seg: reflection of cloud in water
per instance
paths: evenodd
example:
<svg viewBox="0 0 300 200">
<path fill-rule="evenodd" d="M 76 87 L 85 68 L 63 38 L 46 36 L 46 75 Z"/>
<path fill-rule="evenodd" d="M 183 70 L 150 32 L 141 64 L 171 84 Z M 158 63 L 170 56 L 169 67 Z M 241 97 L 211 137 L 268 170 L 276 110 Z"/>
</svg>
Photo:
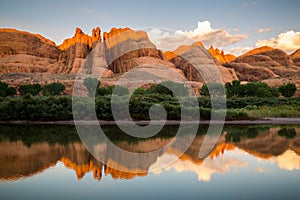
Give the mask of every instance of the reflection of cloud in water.
<svg viewBox="0 0 300 200">
<path fill-rule="evenodd" d="M 276 158 L 277 163 L 279 168 L 291 171 L 296 169 L 300 169 L 300 156 L 295 153 L 294 151 L 290 150 L 286 150 L 285 152 Z"/>
<path fill-rule="evenodd" d="M 168 166 L 163 170 L 169 170 L 173 169 L 177 172 L 181 173 L 182 172 L 192 172 L 196 174 L 197 174 L 199 182 L 200 181 L 209 181 L 211 180 L 211 176 L 216 173 L 223 174 L 227 172 L 231 169 L 235 167 L 246 167 L 247 163 L 237 158 L 229 156 L 223 155 L 219 157 L 215 157 L 214 159 L 209 158 L 209 157 L 203 160 L 202 164 L 192 162 L 191 160 L 180 160 L 180 159 L 175 162 L 170 166 Z M 170 158 L 175 155 L 165 154 L 159 158 L 156 163 L 153 164 L 150 168 L 156 168 L 155 165 L 160 165 L 164 163 L 167 163 Z M 159 174 L 163 171 L 155 171 L 154 174 Z"/>
</svg>

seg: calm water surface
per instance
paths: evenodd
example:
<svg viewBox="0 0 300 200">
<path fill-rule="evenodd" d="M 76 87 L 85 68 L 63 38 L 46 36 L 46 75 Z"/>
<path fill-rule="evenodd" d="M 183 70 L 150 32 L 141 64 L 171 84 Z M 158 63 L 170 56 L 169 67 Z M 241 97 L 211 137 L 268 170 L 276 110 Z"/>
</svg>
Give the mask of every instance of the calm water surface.
<svg viewBox="0 0 300 200">
<path fill-rule="evenodd" d="M 119 199 L 300 199 L 300 125 L 271 126 L 267 125 L 259 126 L 225 126 L 222 135 L 212 152 L 204 160 L 198 157 L 199 151 L 205 135 L 206 127 L 201 127 L 194 141 L 187 151 L 180 156 L 176 162 L 160 170 L 153 171 L 158 164 L 166 162 L 178 155 L 178 150 L 171 148 L 147 159 L 146 167 L 140 168 L 136 165 L 126 166 L 114 159 L 114 152 L 103 151 L 110 163 L 123 171 L 103 165 L 88 152 L 78 137 L 75 128 L 71 126 L 2 126 L 0 128 L 0 199 Z M 104 129 L 108 137 L 117 145 L 129 151 L 136 152 L 152 151 L 169 142 L 176 133 L 177 126 L 168 126 L 157 136 L 147 139 L 135 139 L 122 134 L 116 126 L 106 126 Z M 136 159 L 128 163 L 139 163 Z M 190 137 L 188 133 L 183 137 Z"/>
</svg>

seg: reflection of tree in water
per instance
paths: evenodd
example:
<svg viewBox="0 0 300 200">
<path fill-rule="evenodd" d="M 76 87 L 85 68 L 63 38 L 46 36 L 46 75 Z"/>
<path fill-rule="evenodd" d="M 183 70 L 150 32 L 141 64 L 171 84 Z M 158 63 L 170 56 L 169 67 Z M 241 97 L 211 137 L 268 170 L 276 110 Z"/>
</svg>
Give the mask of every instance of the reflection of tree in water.
<svg viewBox="0 0 300 200">
<path fill-rule="evenodd" d="M 282 128 L 278 131 L 278 135 L 281 136 L 285 137 L 289 139 L 291 139 L 295 138 L 296 134 L 296 129 L 294 128 Z"/>
<path fill-rule="evenodd" d="M 235 143 L 240 142 L 242 138 L 247 138 L 251 139 L 256 138 L 259 134 L 261 132 L 268 131 L 270 127 L 271 126 L 249 126 L 245 127 L 240 127 L 238 128 L 236 127 L 232 129 L 229 129 L 226 135 L 225 136 L 226 141 L 228 142 L 230 141 Z"/>
</svg>

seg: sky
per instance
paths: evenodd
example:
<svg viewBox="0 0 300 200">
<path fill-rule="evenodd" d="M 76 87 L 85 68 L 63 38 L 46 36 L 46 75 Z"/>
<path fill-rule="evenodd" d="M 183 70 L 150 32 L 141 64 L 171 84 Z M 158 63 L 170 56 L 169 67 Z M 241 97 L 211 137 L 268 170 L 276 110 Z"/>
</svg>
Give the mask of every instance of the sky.
<svg viewBox="0 0 300 200">
<path fill-rule="evenodd" d="M 291 53 L 300 47 L 300 0 L 294 0 L 287 1 L 277 0 L 230 0 L 226 1 L 176 0 L 113 0 L 97 1 L 93 0 L 81 1 L 71 1 L 56 0 L 50 1 L 30 0 L 26 1 L 22 0 L 0 0 L 0 28 L 14 28 L 20 30 L 24 30 L 33 33 L 38 33 L 52 40 L 57 44 L 61 44 L 64 39 L 72 37 L 76 27 L 80 27 L 85 33 L 91 34 L 92 28 L 99 26 L 103 32 L 108 31 L 113 27 L 129 27 L 133 29 L 146 30 L 151 40 L 160 48 L 164 50 L 170 50 L 180 44 L 188 43 L 186 38 L 190 38 L 195 41 L 201 40 L 207 49 L 211 44 L 219 48 L 224 49 L 226 53 L 240 54 L 252 48 L 267 45 L 285 50 L 286 52 Z"/>
</svg>

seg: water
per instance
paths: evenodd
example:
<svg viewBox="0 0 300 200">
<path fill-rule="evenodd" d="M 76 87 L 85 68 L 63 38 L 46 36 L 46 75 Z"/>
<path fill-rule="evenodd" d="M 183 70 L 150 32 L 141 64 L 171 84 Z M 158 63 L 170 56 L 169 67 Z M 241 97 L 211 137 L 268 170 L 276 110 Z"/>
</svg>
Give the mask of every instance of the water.
<svg viewBox="0 0 300 200">
<path fill-rule="evenodd" d="M 225 126 L 222 134 L 213 151 L 204 160 L 198 157 L 199 150 L 207 127 L 200 127 L 199 132 L 189 149 L 174 163 L 161 170 L 152 171 L 159 165 L 179 155 L 177 150 L 173 148 L 167 150 L 147 159 L 146 168 L 131 167 L 123 165 L 112 157 L 108 157 L 111 166 L 124 169 L 124 172 L 104 165 L 95 159 L 86 149 L 78 137 L 75 128 L 71 126 L 5 126 L 1 125 L 0 132 L 0 199 L 131 199 L 300 199 L 300 125 L 276 126 L 272 125 Z M 177 126 L 169 126 L 164 129 L 161 134 L 149 139 L 138 140 L 122 134 L 116 126 L 106 126 L 104 129 L 110 139 L 119 146 L 130 151 L 137 152 L 146 150 L 151 151 L 170 141 L 176 135 Z M 112 152 L 103 151 L 107 155 L 113 155 Z M 131 164 L 139 161 L 131 160 Z M 189 137 L 188 133 L 185 137 Z"/>
</svg>

